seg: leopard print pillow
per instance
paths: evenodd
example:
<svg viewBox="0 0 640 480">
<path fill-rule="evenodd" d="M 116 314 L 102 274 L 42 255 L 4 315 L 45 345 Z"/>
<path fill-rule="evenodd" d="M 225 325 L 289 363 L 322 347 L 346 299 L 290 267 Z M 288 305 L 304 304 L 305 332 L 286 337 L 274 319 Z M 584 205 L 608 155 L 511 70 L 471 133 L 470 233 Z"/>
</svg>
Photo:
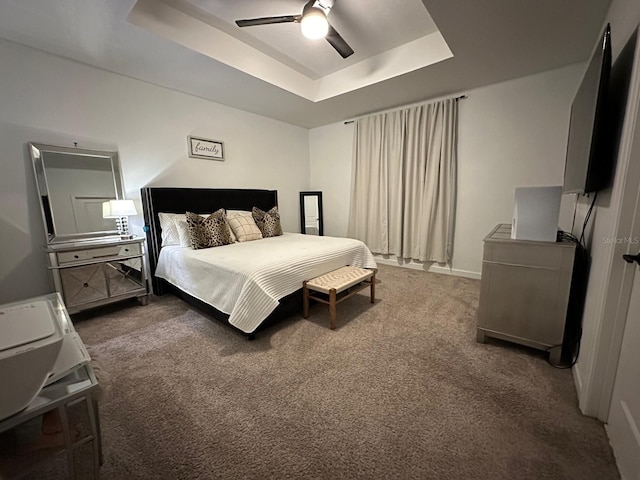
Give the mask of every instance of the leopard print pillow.
<svg viewBox="0 0 640 480">
<path fill-rule="evenodd" d="M 281 225 L 280 217 L 277 206 L 275 206 L 267 212 L 266 212 L 254 206 L 252 210 L 252 215 L 258 227 L 262 233 L 263 238 L 272 237 L 283 235 L 283 231 Z"/>
<path fill-rule="evenodd" d="M 198 249 L 227 245 L 233 243 L 229 232 L 229 228 L 224 209 L 219 209 L 206 218 L 204 218 L 197 214 L 190 212 L 186 212 L 186 218 L 191 248 Z"/>
</svg>

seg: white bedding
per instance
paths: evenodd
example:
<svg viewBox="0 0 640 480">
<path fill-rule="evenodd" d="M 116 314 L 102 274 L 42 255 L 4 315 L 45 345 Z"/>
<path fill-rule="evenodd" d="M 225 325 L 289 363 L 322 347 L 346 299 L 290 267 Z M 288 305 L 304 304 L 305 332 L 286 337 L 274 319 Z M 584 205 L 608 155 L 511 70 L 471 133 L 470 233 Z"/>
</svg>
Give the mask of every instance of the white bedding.
<svg viewBox="0 0 640 480">
<path fill-rule="evenodd" d="M 354 239 L 286 233 L 281 236 L 199 250 L 177 246 L 162 247 L 155 275 L 166 280 L 192 296 L 201 300 L 230 315 L 229 322 L 247 334 L 253 332 L 260 324 L 279 304 L 279 300 L 301 288 L 302 282 L 346 265 L 351 265 L 363 268 L 377 268 L 375 259 L 364 243 Z"/>
</svg>

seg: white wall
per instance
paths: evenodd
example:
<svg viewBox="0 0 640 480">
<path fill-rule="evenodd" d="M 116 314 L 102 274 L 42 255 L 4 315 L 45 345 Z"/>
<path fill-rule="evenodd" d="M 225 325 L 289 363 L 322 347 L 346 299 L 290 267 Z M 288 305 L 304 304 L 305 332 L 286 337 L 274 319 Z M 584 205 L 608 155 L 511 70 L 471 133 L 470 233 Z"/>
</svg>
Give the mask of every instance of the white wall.
<svg viewBox="0 0 640 480">
<path fill-rule="evenodd" d="M 571 101 L 584 70 L 585 65 L 575 65 L 466 92 L 468 98 L 459 102 L 458 183 L 458 196 L 452 269 L 457 274 L 479 276 L 481 271 L 482 239 L 498 222 L 511 223 L 515 186 L 562 185 L 565 153 Z M 340 123 L 312 129 L 310 135 L 311 186 L 324 192 L 325 200 L 325 230 L 328 235 L 345 236 L 347 231 L 353 144 L 353 126 Z"/>
<path fill-rule="evenodd" d="M 277 189 L 284 230 L 299 231 L 299 191 L 309 188 L 308 130 L 283 123 L 74 62 L 0 39 L 0 60 L 2 80 L 0 84 L 0 206 L 0 243 L 2 250 L 0 265 L 0 303 L 48 292 L 51 288 L 42 247 L 45 238 L 32 169 L 26 146 L 29 141 L 71 146 L 75 140 L 80 147 L 119 151 L 126 196 L 135 199 L 141 213 L 139 189 L 144 186 L 167 186 L 257 188 Z M 187 158 L 187 134 L 224 141 L 226 161 L 222 162 Z M 141 234 L 142 216 L 131 219 L 133 233 Z"/>
<path fill-rule="evenodd" d="M 310 154 L 310 189 L 323 191 L 323 212 L 324 234 L 328 236 L 346 237 L 349 211 L 353 141 L 353 124 L 347 124 L 339 123 L 311 129 L 309 134 Z"/>
</svg>

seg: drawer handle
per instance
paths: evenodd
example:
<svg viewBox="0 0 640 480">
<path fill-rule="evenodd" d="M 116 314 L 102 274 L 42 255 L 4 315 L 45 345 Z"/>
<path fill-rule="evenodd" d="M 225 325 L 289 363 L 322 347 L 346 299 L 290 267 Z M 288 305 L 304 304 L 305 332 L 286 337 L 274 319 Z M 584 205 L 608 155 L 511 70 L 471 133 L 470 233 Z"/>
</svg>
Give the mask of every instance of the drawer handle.
<svg viewBox="0 0 640 480">
<path fill-rule="evenodd" d="M 80 257 L 78 255 L 74 255 L 74 258 L 78 259 Z"/>
<path fill-rule="evenodd" d="M 129 249 L 127 248 L 123 249 L 126 251 L 124 252 L 129 252 Z"/>
<path fill-rule="evenodd" d="M 89 287 L 89 284 L 88 283 L 84 283 L 83 286 L 85 288 Z"/>
</svg>

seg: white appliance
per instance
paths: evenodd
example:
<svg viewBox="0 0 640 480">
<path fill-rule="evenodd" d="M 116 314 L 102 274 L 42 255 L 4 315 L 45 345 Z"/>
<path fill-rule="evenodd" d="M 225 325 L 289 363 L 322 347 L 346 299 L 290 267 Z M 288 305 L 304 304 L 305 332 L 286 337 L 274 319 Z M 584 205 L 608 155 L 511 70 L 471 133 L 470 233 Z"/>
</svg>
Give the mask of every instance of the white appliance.
<svg viewBox="0 0 640 480">
<path fill-rule="evenodd" d="M 90 358 L 78 335 L 75 331 L 58 293 L 6 305 L 0 307 L 0 421 L 26 408 L 37 396 L 44 386 L 61 378 L 88 362 Z"/>
<path fill-rule="evenodd" d="M 557 238 L 558 224 L 562 190 L 562 186 L 538 186 L 536 187 L 518 187 L 515 191 L 515 201 L 511 235 L 512 239 L 556 242 Z"/>
</svg>

